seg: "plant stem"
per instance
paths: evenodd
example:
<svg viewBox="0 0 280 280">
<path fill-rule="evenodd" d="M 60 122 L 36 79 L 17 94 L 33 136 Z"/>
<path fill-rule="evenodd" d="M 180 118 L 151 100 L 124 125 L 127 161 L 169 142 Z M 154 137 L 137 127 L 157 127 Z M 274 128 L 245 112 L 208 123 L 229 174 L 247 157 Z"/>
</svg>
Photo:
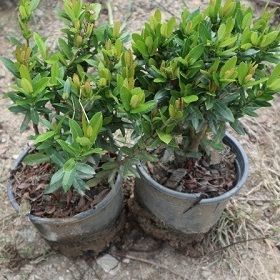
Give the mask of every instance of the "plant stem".
<svg viewBox="0 0 280 280">
<path fill-rule="evenodd" d="M 202 141 L 206 135 L 207 129 L 208 129 L 208 125 L 205 123 L 202 129 L 199 133 L 196 133 L 194 129 L 192 128 L 191 127 L 190 136 L 191 140 L 189 146 L 187 148 L 188 151 L 191 152 L 197 153 L 199 151 L 199 147 Z"/>
<path fill-rule="evenodd" d="M 114 22 L 113 12 L 112 9 L 111 0 L 107 0 L 106 2 L 106 6 L 108 11 L 109 23 L 112 25 Z"/>
<path fill-rule="evenodd" d="M 38 125 L 34 123 L 33 124 L 33 128 L 36 135 L 39 135 L 40 133 L 38 127 Z"/>
</svg>

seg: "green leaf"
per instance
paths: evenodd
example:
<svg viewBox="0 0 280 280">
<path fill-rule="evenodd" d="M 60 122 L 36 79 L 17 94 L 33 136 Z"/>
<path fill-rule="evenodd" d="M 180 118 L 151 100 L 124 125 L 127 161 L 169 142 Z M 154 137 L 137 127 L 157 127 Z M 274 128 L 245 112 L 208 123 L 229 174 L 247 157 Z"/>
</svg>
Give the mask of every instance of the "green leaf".
<svg viewBox="0 0 280 280">
<path fill-rule="evenodd" d="M 52 84 L 56 84 L 58 79 L 62 77 L 60 77 L 60 72 L 59 65 L 58 63 L 54 63 L 51 67 L 51 82 Z"/>
<path fill-rule="evenodd" d="M 234 122 L 235 119 L 233 115 L 231 110 L 221 101 L 217 100 L 214 104 L 213 108 L 216 113 L 224 119 L 230 122 Z"/>
<path fill-rule="evenodd" d="M 206 42 L 208 41 L 206 40 L 211 40 L 211 32 L 208 28 L 204 22 L 202 22 L 199 26 L 199 34 L 203 41 Z"/>
<path fill-rule="evenodd" d="M 226 34 L 226 26 L 223 22 L 223 24 L 221 24 L 219 28 L 217 33 L 217 37 L 218 41 L 221 41 L 224 37 Z"/>
<path fill-rule="evenodd" d="M 44 193 L 47 194 L 53 193 L 59 189 L 61 186 L 62 188 L 62 182 L 63 176 L 64 174 L 63 169 L 59 169 L 56 173 L 54 173 L 52 177 L 49 185 L 46 189 Z"/>
<path fill-rule="evenodd" d="M 76 156 L 76 154 L 75 150 L 71 145 L 64 141 L 60 139 L 55 140 L 57 141 L 63 150 L 64 151 L 69 154 L 73 156 Z"/>
<path fill-rule="evenodd" d="M 48 132 L 41 134 L 38 136 L 37 137 L 34 141 L 34 144 L 37 144 L 43 142 L 47 140 L 55 135 L 55 131 L 48 131 Z"/>
<path fill-rule="evenodd" d="M 71 91 L 71 79 L 69 76 L 64 84 L 63 93 L 64 94 L 65 94 L 69 95 Z"/>
<path fill-rule="evenodd" d="M 76 174 L 75 169 L 72 169 L 68 171 L 64 171 L 62 182 L 62 186 L 64 191 L 66 192 L 70 189 L 73 184 Z"/>
<path fill-rule="evenodd" d="M 138 41 L 143 41 L 143 39 L 141 35 L 137 33 L 133 33 L 132 36 L 132 40 L 136 43 Z"/>
<path fill-rule="evenodd" d="M 99 17 L 100 11 L 101 13 L 102 5 L 99 3 L 92 3 L 91 6 L 94 10 L 94 20 L 97 20 Z"/>
<path fill-rule="evenodd" d="M 149 54 L 146 44 L 142 41 L 137 41 L 134 46 L 142 55 L 144 57 L 148 57 L 149 55 Z"/>
<path fill-rule="evenodd" d="M 62 155 L 61 156 L 61 152 L 58 153 L 57 151 L 56 153 L 52 153 L 50 157 L 53 163 L 54 162 L 57 166 L 62 167 L 63 167 L 65 161 Z"/>
<path fill-rule="evenodd" d="M 138 94 L 140 95 L 134 94 L 136 95 L 132 95 L 130 102 L 130 107 L 133 109 L 137 108 L 143 101 L 144 94 L 142 95 Z"/>
<path fill-rule="evenodd" d="M 85 190 L 90 188 L 86 185 L 86 184 L 81 178 L 77 177 L 75 177 L 73 182 L 73 186 L 78 193 L 82 196 L 86 195 L 85 194 Z"/>
<path fill-rule="evenodd" d="M 224 65 L 221 69 L 220 74 L 221 78 L 223 78 L 227 76 L 228 71 L 236 70 L 235 69 L 237 61 L 237 57 L 235 56 L 231 58 L 224 64 Z"/>
<path fill-rule="evenodd" d="M 159 24 L 161 21 L 161 11 L 158 9 L 157 9 L 154 14 L 155 21 L 156 20 Z"/>
<path fill-rule="evenodd" d="M 28 165 L 36 165 L 50 161 L 50 157 L 48 155 L 41 153 L 37 153 L 33 154 L 29 154 L 24 158 L 23 162 Z"/>
<path fill-rule="evenodd" d="M 132 114 L 141 113 L 145 113 L 150 111 L 155 108 L 156 104 L 156 101 L 151 101 L 147 102 L 143 104 L 141 104 L 136 108 L 132 110 L 131 111 Z"/>
<path fill-rule="evenodd" d="M 25 78 L 22 78 L 21 81 L 21 86 L 24 91 L 29 94 L 33 92 L 33 88 L 31 82 Z"/>
<path fill-rule="evenodd" d="M 176 26 L 176 21 L 175 17 L 172 17 L 168 20 L 167 25 L 167 36 L 170 37 L 173 31 L 175 26 Z"/>
<path fill-rule="evenodd" d="M 70 171 L 74 169 L 76 164 L 75 160 L 72 158 L 67 161 L 65 163 L 63 167 L 63 171 Z"/>
<path fill-rule="evenodd" d="M 84 137 L 78 137 L 76 138 L 76 142 L 80 144 L 81 146 L 85 147 L 89 147 L 93 145 L 93 143 L 88 137 L 82 136 Z"/>
<path fill-rule="evenodd" d="M 120 98 L 122 103 L 125 110 L 128 111 L 130 110 L 130 104 L 131 94 L 129 90 L 125 87 L 121 87 L 123 88 L 120 91 Z"/>
<path fill-rule="evenodd" d="M 153 45 L 153 38 L 150 36 L 149 36 L 145 39 L 145 43 L 148 49 L 151 50 Z"/>
<path fill-rule="evenodd" d="M 236 42 L 237 38 L 237 36 L 233 36 L 235 37 L 231 37 L 226 39 L 222 41 L 219 45 L 220 48 L 224 48 L 232 45 Z"/>
<path fill-rule="evenodd" d="M 95 177 L 91 179 L 86 182 L 86 185 L 90 188 L 94 187 L 101 183 L 104 179 L 105 174 L 104 176 Z M 107 174 L 106 173 L 107 177 L 111 172 L 109 171 L 110 172 L 106 172 Z"/>
<path fill-rule="evenodd" d="M 30 117 L 33 123 L 38 124 L 39 122 L 39 114 L 32 106 L 30 109 Z"/>
<path fill-rule="evenodd" d="M 245 133 L 244 129 L 241 123 L 237 120 L 234 121 L 234 122 L 230 124 L 233 129 L 239 134 L 244 135 Z"/>
<path fill-rule="evenodd" d="M 102 127 L 103 123 L 103 116 L 101 112 L 97 112 L 92 118 L 91 117 L 90 124 L 92 128 L 92 134 L 90 138 L 91 142 L 95 143 L 95 142 L 100 131 Z"/>
<path fill-rule="evenodd" d="M 200 58 L 204 51 L 204 47 L 203 44 L 199 44 L 201 45 L 198 45 L 192 49 L 191 50 L 188 54 L 186 58 L 189 64 L 191 65 L 193 64 Z"/>
<path fill-rule="evenodd" d="M 156 83 L 165 83 L 166 81 L 166 79 L 162 77 L 160 78 L 155 78 L 154 81 Z"/>
<path fill-rule="evenodd" d="M 95 169 L 91 166 L 87 164 L 83 163 L 77 163 L 76 166 L 76 170 L 87 175 L 90 175 L 92 178 L 95 173 Z"/>
<path fill-rule="evenodd" d="M 277 91 L 280 90 L 280 78 L 276 78 L 276 79 L 270 81 L 268 85 L 268 88 L 273 91 Z"/>
<path fill-rule="evenodd" d="M 36 95 L 41 93 L 45 90 L 49 83 L 50 79 L 51 78 L 45 77 L 43 78 L 42 78 L 35 82 L 34 83 L 33 88 L 34 86 L 34 94 Z"/>
<path fill-rule="evenodd" d="M 247 83 L 246 82 L 246 87 L 254 87 L 252 86 L 258 85 L 264 83 L 269 79 L 267 78 L 262 78 L 260 79 L 255 81 L 251 81 Z"/>
<path fill-rule="evenodd" d="M 275 42 L 275 41 L 279 35 L 279 31 L 273 31 L 264 36 L 261 42 L 260 47 L 263 48 L 264 48 L 270 45 Z"/>
<path fill-rule="evenodd" d="M 82 154 L 82 156 L 86 157 L 91 155 L 94 154 L 104 154 L 107 152 L 101 148 L 93 148 L 95 149 L 91 149 Z"/>
<path fill-rule="evenodd" d="M 29 124 L 31 120 L 30 115 L 30 113 L 27 113 L 24 118 L 20 127 L 20 131 L 21 133 L 25 131 L 28 127 Z"/>
<path fill-rule="evenodd" d="M 194 95 L 192 95 L 188 96 L 182 97 L 183 101 L 187 104 L 194 102 L 196 102 L 198 100 L 198 96 Z"/>
<path fill-rule="evenodd" d="M 242 21 L 242 29 L 245 29 L 246 27 L 250 27 L 250 26 L 252 22 L 253 16 L 251 12 L 247 13 L 244 17 Z"/>
<path fill-rule="evenodd" d="M 169 144 L 172 140 L 172 135 L 170 134 L 165 133 L 158 130 L 156 132 L 161 141 L 162 141 L 167 144 Z"/>
<path fill-rule="evenodd" d="M 276 77 L 280 77 L 280 64 L 278 64 L 273 70 L 271 75 L 272 79 Z"/>
<path fill-rule="evenodd" d="M 40 2 L 40 0 L 32 0 L 30 3 L 31 10 L 34 11 L 38 6 Z"/>
<path fill-rule="evenodd" d="M 280 88 L 280 64 L 278 64 L 273 70 L 270 77 L 267 82 L 267 87 L 271 90 L 276 91 L 274 90 L 279 90 Z"/>
<path fill-rule="evenodd" d="M 107 162 L 103 164 L 102 165 L 102 169 L 105 170 L 111 170 L 115 169 L 119 167 L 119 163 L 115 161 L 111 161 L 113 162 Z"/>
<path fill-rule="evenodd" d="M 255 31 L 251 33 L 251 41 L 253 45 L 257 46 L 259 43 L 260 37 L 258 33 L 258 32 Z"/>
<path fill-rule="evenodd" d="M 254 107 L 246 106 L 248 107 L 244 107 L 242 110 L 243 113 L 252 117 L 256 117 L 258 116 L 256 112 L 255 114 L 255 110 L 258 108 Z"/>
<path fill-rule="evenodd" d="M 240 85 L 242 85 L 246 76 L 247 76 L 248 72 L 248 67 L 247 63 L 243 62 L 242 61 L 238 67 L 238 78 Z"/>
<path fill-rule="evenodd" d="M 19 69 L 21 78 L 24 78 L 31 82 L 31 79 L 30 74 L 28 68 L 24 65 L 22 64 Z"/>
<path fill-rule="evenodd" d="M 260 51 L 261 50 L 251 49 L 253 48 L 249 49 L 242 54 L 245 56 L 249 56 L 250 57 L 255 55 L 259 53 Z"/>
<path fill-rule="evenodd" d="M 47 50 L 46 45 L 42 38 L 41 37 L 38 33 L 34 33 L 34 40 L 43 59 L 46 59 L 47 57 Z"/>
<path fill-rule="evenodd" d="M 226 22 L 226 34 L 229 35 L 230 35 L 235 25 L 235 19 L 231 17 L 229 17 Z"/>
<path fill-rule="evenodd" d="M 67 57 L 65 58 L 71 59 L 73 56 L 73 54 L 69 46 L 68 45 L 63 39 L 59 38 L 58 43 L 60 51 Z"/>
<path fill-rule="evenodd" d="M 1 56 L 0 59 L 4 65 L 14 76 L 19 78 L 19 72 L 14 62 L 11 61 L 11 60 Z"/>
<path fill-rule="evenodd" d="M 81 137 L 83 136 L 83 132 L 81 128 L 77 122 L 75 120 L 71 119 L 69 120 L 69 124 L 73 140 L 76 141 L 77 137 Z"/>
</svg>

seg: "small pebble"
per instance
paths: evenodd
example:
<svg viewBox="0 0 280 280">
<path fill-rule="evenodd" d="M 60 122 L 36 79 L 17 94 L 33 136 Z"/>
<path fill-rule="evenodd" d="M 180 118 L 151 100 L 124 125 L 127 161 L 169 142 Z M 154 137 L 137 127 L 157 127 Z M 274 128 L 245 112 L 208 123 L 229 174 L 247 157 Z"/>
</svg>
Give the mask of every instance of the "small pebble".
<svg viewBox="0 0 280 280">
<path fill-rule="evenodd" d="M 130 263 L 130 259 L 126 258 L 125 258 L 121 261 L 124 263 L 129 264 Z"/>
<path fill-rule="evenodd" d="M 206 270 L 202 272 L 202 277 L 205 279 L 209 279 L 212 274 L 210 271 L 206 271 Z"/>
<path fill-rule="evenodd" d="M 97 261 L 96 261 L 99 266 L 100 267 L 101 267 L 104 272 L 109 273 L 113 271 L 115 271 L 115 269 L 118 269 L 119 263 L 119 261 L 115 258 L 112 256 L 108 254 L 106 254 L 103 256 L 98 258 Z"/>
</svg>

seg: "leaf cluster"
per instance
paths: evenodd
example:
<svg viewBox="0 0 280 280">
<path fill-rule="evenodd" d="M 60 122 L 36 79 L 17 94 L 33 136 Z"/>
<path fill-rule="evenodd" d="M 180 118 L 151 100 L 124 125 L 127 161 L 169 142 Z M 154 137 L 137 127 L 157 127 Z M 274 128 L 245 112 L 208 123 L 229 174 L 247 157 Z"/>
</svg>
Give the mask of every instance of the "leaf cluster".
<svg viewBox="0 0 280 280">
<path fill-rule="evenodd" d="M 65 23 L 61 37 L 57 42 L 57 46 L 53 51 L 49 48 L 47 40 L 37 33 L 30 31 L 30 21 L 32 17 L 32 13 L 38 5 L 40 1 L 30 0 L 21 0 L 19 6 L 19 20 L 23 37 L 22 41 L 15 38 L 10 38 L 15 47 L 14 60 L 1 57 L 2 61 L 15 77 L 15 84 L 7 95 L 13 102 L 10 111 L 25 115 L 20 130 L 24 132 L 32 123 L 35 130 L 34 143 L 36 151 L 25 158 L 25 162 L 29 164 L 38 164 L 48 161 L 56 166 L 56 172 L 52 177 L 47 193 L 53 192 L 61 188 L 66 192 L 72 188 L 83 195 L 89 187 L 106 180 L 113 184 L 118 171 L 122 175 L 134 173 L 132 165 L 125 157 L 115 137 L 116 133 L 125 134 L 125 129 L 131 126 L 123 108 L 128 106 L 139 112 L 143 110 L 142 91 L 134 85 L 135 65 L 132 54 L 124 45 L 128 37 L 122 33 L 120 22 L 112 25 L 99 25 L 98 21 L 101 5 L 96 3 L 85 3 L 80 0 L 64 0 L 64 5 L 60 15 Z M 130 98 L 127 106 L 128 97 Z"/>
<path fill-rule="evenodd" d="M 273 16 L 273 11 L 264 10 L 261 16 L 255 20 L 253 10 L 242 5 L 239 0 L 211 0 L 206 10 L 183 11 L 180 21 L 176 23 L 175 17 L 163 21 L 160 11 L 156 11 L 145 25 L 141 32 L 132 35 L 133 41 L 132 45 L 136 58 L 136 84 L 145 92 L 142 98 L 150 102 L 156 102 L 156 107 L 149 113 L 141 116 L 141 120 L 138 120 L 139 132 L 155 140 L 149 145 L 158 145 L 163 144 L 199 157 L 199 152 L 208 153 L 212 150 L 222 148 L 222 140 L 228 122 L 239 134 L 243 132 L 239 119 L 245 115 L 256 116 L 256 110 L 263 107 L 270 106 L 274 95 L 280 90 L 280 76 L 279 53 L 280 32 L 278 27 L 273 27 L 270 23 Z"/>
</svg>

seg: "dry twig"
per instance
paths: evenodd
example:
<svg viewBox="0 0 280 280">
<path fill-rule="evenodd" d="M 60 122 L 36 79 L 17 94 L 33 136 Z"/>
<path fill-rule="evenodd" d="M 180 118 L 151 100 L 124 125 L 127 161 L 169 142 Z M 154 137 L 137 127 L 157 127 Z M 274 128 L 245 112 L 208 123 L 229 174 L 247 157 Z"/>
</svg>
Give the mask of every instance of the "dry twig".
<svg viewBox="0 0 280 280">
<path fill-rule="evenodd" d="M 280 6 L 280 2 L 279 2 L 272 0 L 254 0 L 257 2 L 261 2 L 265 4 L 267 4 L 271 6 L 274 6 L 272 5 L 276 6 Z"/>
<path fill-rule="evenodd" d="M 185 280 L 190 280 L 187 277 L 171 269 L 164 265 L 157 263 L 153 261 L 149 260 L 139 257 L 126 254 L 123 254 L 115 252 L 111 255 L 115 255 L 116 257 L 120 257 L 130 259 L 136 261 L 137 261 L 151 265 L 165 270 L 175 275 L 176 276 L 181 278 Z"/>
<path fill-rule="evenodd" d="M 155 0 L 155 1 L 159 7 L 160 7 L 166 12 L 178 19 L 179 19 L 179 17 L 169 9 L 161 3 L 159 1 Z"/>
<path fill-rule="evenodd" d="M 232 243 L 228 245 L 221 248 L 217 249 L 213 251 L 206 255 L 210 255 L 218 252 L 223 251 L 229 248 L 230 247 L 237 245 L 242 244 L 253 241 L 255 241 L 264 240 L 272 237 L 269 236 L 261 236 L 263 237 L 258 237 L 254 238 L 246 239 L 235 242 Z"/>
<path fill-rule="evenodd" d="M 107 0 L 106 3 L 106 7 L 108 12 L 108 16 L 110 25 L 112 25 L 114 22 L 113 12 L 112 7 L 111 0 Z"/>
</svg>

